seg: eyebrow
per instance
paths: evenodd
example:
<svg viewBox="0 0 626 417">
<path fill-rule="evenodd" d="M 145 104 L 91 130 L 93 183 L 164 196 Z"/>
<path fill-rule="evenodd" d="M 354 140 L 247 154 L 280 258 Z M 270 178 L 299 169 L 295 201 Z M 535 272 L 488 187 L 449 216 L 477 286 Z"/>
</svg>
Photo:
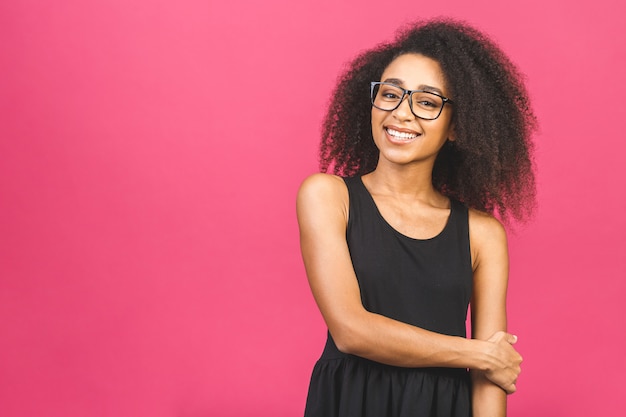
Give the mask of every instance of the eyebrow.
<svg viewBox="0 0 626 417">
<path fill-rule="evenodd" d="M 436 87 L 422 84 L 423 85 L 419 85 L 417 90 L 431 91 L 439 94 L 443 96 L 444 95 L 441 89 L 440 89 Z M 388 78 L 383 81 L 384 82 L 394 84 L 395 84 L 402 87 L 405 85 L 404 84 L 403 80 L 395 78 Z"/>
</svg>

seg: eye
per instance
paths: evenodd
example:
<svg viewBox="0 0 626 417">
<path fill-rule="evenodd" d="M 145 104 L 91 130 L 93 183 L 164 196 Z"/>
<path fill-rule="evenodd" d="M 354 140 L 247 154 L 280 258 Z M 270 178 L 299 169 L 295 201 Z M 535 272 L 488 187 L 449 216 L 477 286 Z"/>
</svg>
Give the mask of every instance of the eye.
<svg viewBox="0 0 626 417">
<path fill-rule="evenodd" d="M 400 91 L 396 88 L 391 87 L 383 86 L 380 91 L 379 95 L 383 98 L 389 100 L 399 100 L 402 96 L 403 95 L 401 91 Z"/>
<path fill-rule="evenodd" d="M 388 102 L 397 102 L 401 100 L 404 96 L 405 92 L 402 88 L 393 84 L 387 83 L 379 83 L 379 89 L 376 96 L 380 100 Z"/>
<path fill-rule="evenodd" d="M 437 110 L 441 107 L 443 102 L 441 98 L 436 95 L 424 92 L 413 95 L 415 96 L 413 98 L 414 105 L 418 106 L 423 109 L 430 110 Z"/>
<path fill-rule="evenodd" d="M 433 108 L 438 106 L 433 102 L 428 100 L 422 100 L 415 103 L 417 104 L 424 107 L 429 107 Z"/>
</svg>

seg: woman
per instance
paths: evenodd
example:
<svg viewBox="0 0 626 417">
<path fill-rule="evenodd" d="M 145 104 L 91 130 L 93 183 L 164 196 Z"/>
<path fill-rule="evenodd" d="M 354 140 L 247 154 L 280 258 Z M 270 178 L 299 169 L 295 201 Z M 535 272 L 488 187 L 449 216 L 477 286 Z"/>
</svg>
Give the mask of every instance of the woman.
<svg viewBox="0 0 626 417">
<path fill-rule="evenodd" d="M 508 274 L 508 257 L 505 230 L 496 218 L 524 220 L 535 202 L 530 139 L 535 120 L 518 71 L 497 47 L 480 32 L 459 22 L 443 20 L 415 24 L 400 32 L 396 40 L 359 55 L 340 80 L 325 120 L 321 151 L 321 168 L 338 175 L 315 174 L 304 181 L 299 191 L 297 205 L 303 258 L 312 291 L 329 331 L 326 347 L 313 372 L 305 413 L 306 417 L 361 416 L 476 416 L 505 416 L 507 393 L 515 393 L 522 358 L 512 346 L 518 338 L 506 332 L 506 294 Z M 471 304 L 472 340 L 465 337 L 467 306 Z"/>
</svg>

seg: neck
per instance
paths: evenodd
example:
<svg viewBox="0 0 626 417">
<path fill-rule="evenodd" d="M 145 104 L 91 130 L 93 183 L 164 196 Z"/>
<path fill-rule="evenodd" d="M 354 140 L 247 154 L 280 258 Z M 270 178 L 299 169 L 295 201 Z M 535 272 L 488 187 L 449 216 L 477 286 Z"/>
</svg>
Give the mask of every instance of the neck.
<svg viewBox="0 0 626 417">
<path fill-rule="evenodd" d="M 382 192 L 400 197 L 403 196 L 412 198 L 427 199 L 440 197 L 440 193 L 436 191 L 432 184 L 432 172 L 433 164 L 421 164 L 405 165 L 401 166 L 397 165 L 381 163 L 379 162 L 375 170 L 367 175 L 367 182 L 374 188 Z"/>
</svg>

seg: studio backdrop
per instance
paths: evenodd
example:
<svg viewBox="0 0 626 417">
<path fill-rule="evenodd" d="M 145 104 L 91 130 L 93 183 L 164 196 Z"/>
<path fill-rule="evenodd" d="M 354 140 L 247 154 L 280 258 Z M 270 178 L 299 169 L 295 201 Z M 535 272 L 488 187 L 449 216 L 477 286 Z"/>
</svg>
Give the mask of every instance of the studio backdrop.
<svg viewBox="0 0 626 417">
<path fill-rule="evenodd" d="M 338 75 L 358 52 L 393 37 L 396 28 L 412 20 L 442 16 L 462 19 L 489 33 L 523 71 L 541 127 L 536 137 L 539 205 L 534 221 L 509 233 L 512 266 L 508 301 L 510 330 L 519 336 L 518 347 L 525 359 L 517 391 L 509 400 L 510 417 L 621 417 L 624 411 L 626 256 L 625 82 L 626 43 L 625 8 L 618 0 L 549 1 L 467 1 L 277 0 L 255 1 L 181 0 L 13 0 L 0 3 L 0 415 L 7 417 L 46 416 L 273 417 L 302 415 L 310 373 L 326 339 L 325 326 L 311 296 L 300 257 L 295 210 L 296 189 L 305 177 L 316 172 L 320 123 Z"/>
</svg>

